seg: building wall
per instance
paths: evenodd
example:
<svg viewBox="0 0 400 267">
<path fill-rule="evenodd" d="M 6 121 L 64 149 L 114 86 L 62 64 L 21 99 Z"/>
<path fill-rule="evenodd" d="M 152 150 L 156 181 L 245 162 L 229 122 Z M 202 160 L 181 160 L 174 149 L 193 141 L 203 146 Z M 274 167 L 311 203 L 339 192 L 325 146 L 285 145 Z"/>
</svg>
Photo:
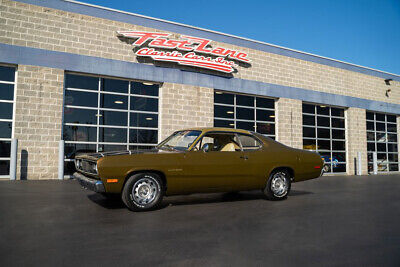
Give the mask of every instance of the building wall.
<svg viewBox="0 0 400 267">
<path fill-rule="evenodd" d="M 275 107 L 277 116 L 276 119 L 276 137 L 277 141 L 281 142 L 286 145 L 297 148 L 303 148 L 302 135 L 302 101 L 298 100 L 283 98 L 281 98 L 276 101 Z"/>
<path fill-rule="evenodd" d="M 134 62 L 138 62 L 132 50 L 132 46 L 116 38 L 116 31 L 123 30 L 134 30 L 161 31 L 145 27 L 52 9 L 13 1 L 3 0 L 0 4 L 0 43 L 32 47 L 63 52 Z M 213 42 L 214 47 L 218 45 L 247 52 L 252 62 L 250 68 L 240 67 L 234 77 L 318 91 L 392 103 L 400 103 L 400 82 L 392 82 L 392 92 L 388 98 L 385 94 L 387 86 L 381 78 L 293 58 L 223 43 Z M 175 39 L 180 34 L 174 34 Z"/>
<path fill-rule="evenodd" d="M 362 109 L 356 108 L 348 108 L 346 112 L 346 133 L 347 167 L 347 174 L 351 175 L 355 175 L 355 160 L 358 156 L 358 152 L 361 152 L 362 169 L 361 167 L 362 174 L 368 174 L 367 157 L 367 146 L 366 123 L 366 111 Z"/>
<path fill-rule="evenodd" d="M 214 102 L 214 90 L 210 88 L 191 86 L 187 86 L 179 84 L 164 83 L 161 88 L 160 102 L 160 120 L 161 140 L 169 136 L 173 132 L 179 129 L 198 127 L 212 127 L 214 114 L 213 108 Z"/>
<path fill-rule="evenodd" d="M 14 134 L 19 141 L 18 150 L 17 175 L 18 179 L 53 179 L 57 178 L 58 162 L 58 146 L 61 135 L 62 120 L 64 71 L 59 69 L 55 69 L 33 66 L 19 65 L 17 76 L 16 99 Z"/>
</svg>

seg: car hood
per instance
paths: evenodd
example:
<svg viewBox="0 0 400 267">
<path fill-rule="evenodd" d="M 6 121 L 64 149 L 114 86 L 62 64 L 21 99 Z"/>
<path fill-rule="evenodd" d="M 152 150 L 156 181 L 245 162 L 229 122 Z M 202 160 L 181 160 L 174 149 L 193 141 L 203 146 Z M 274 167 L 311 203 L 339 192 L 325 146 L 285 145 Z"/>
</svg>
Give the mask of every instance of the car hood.
<svg viewBox="0 0 400 267">
<path fill-rule="evenodd" d="M 110 156 L 130 155 L 145 154 L 169 153 L 181 153 L 184 151 L 174 150 L 168 150 L 153 148 L 155 149 L 149 149 L 129 150 L 117 151 L 103 152 L 87 154 L 81 154 L 76 156 L 75 158 L 78 159 L 85 159 L 97 161 L 99 159 L 103 157 Z"/>
</svg>

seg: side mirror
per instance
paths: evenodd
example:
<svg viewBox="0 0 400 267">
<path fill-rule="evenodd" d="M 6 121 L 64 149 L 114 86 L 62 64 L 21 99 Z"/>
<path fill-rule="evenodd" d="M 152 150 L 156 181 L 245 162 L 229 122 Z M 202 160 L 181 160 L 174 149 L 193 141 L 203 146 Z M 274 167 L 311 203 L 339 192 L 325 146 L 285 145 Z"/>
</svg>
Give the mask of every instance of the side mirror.
<svg viewBox="0 0 400 267">
<path fill-rule="evenodd" d="M 210 148 L 209 144 L 207 143 L 203 145 L 202 150 L 204 152 L 208 152 Z"/>
</svg>

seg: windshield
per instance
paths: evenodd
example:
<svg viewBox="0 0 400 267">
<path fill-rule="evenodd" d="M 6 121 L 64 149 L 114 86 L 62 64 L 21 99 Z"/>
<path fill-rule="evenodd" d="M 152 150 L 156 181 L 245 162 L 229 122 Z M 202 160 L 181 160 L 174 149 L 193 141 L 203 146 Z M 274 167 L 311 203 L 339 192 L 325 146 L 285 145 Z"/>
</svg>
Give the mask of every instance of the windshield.
<svg viewBox="0 0 400 267">
<path fill-rule="evenodd" d="M 188 130 L 186 131 L 180 131 L 176 132 L 169 137 L 158 145 L 157 147 L 163 149 L 171 149 L 182 150 L 184 151 L 188 149 L 201 133 L 201 131 Z"/>
</svg>

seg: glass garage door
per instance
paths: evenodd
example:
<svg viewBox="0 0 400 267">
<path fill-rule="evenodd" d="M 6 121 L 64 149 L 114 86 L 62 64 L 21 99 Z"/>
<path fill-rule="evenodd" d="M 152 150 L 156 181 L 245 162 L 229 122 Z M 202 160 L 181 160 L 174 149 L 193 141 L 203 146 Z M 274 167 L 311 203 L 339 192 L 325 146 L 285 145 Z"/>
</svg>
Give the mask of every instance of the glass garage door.
<svg viewBox="0 0 400 267">
<path fill-rule="evenodd" d="M 309 150 L 313 150 L 319 153 L 325 162 L 324 168 L 326 173 L 342 173 L 346 172 L 346 160 L 345 137 L 345 109 L 336 107 L 331 107 L 323 105 L 319 105 L 303 103 L 302 107 L 303 119 L 303 149 Z"/>
<path fill-rule="evenodd" d="M 223 127 L 243 129 L 256 132 L 275 139 L 275 100 L 273 99 L 255 96 L 237 94 L 220 91 L 214 91 L 214 127 Z"/>
<path fill-rule="evenodd" d="M 372 152 L 377 152 L 377 156 L 378 172 L 386 172 L 399 171 L 398 142 L 396 116 L 387 114 L 370 112 L 366 111 L 366 117 L 367 121 L 366 125 L 367 129 L 367 140 L 368 162 L 368 171 L 373 172 L 373 156 Z"/>
<path fill-rule="evenodd" d="M 116 79 L 74 74 L 66 74 L 65 81 L 63 136 L 65 142 L 65 175 L 71 175 L 74 171 L 73 160 L 76 154 L 83 153 L 100 152 L 122 150 L 130 150 L 154 147 L 158 142 L 158 106 L 159 84 L 145 83 L 121 79 Z"/>
<path fill-rule="evenodd" d="M 15 74 L 16 68 L 12 67 L 4 66 L 0 66 L 0 178 L 8 178 L 10 169 L 10 157 L 11 139 L 13 135 L 13 115 L 14 101 L 15 79 Z"/>
</svg>

